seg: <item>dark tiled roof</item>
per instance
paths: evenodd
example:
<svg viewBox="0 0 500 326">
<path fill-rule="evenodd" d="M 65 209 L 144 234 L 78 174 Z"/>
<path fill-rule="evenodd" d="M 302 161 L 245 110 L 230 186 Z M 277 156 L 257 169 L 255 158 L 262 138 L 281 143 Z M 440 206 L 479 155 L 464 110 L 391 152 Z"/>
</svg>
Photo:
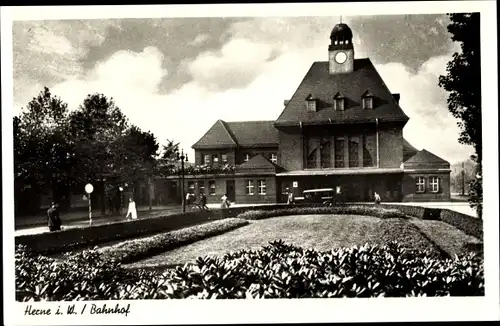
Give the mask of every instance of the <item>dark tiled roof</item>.
<svg viewBox="0 0 500 326">
<path fill-rule="evenodd" d="M 408 117 L 399 106 L 372 63 L 369 59 L 356 59 L 354 63 L 354 71 L 349 73 L 329 75 L 329 62 L 314 62 L 286 107 L 276 121 L 276 125 L 295 125 L 301 123 L 306 124 L 314 124 L 329 123 L 330 119 L 332 123 L 373 122 L 377 117 L 381 121 L 408 121 Z M 374 109 L 362 109 L 362 95 L 367 91 L 374 95 Z M 333 110 L 333 100 L 336 93 L 341 93 L 346 99 L 345 110 Z M 317 98 L 317 112 L 308 112 L 306 108 L 306 99 L 309 94 Z"/>
<path fill-rule="evenodd" d="M 403 163 L 408 164 L 437 164 L 435 163 L 441 164 L 445 164 L 449 165 L 449 162 L 428 151 L 424 149 L 423 149 L 410 158 Z"/>
<path fill-rule="evenodd" d="M 202 148 L 207 148 L 236 147 L 237 144 L 231 133 L 229 131 L 227 126 L 223 120 L 217 120 L 213 126 L 209 129 L 201 139 L 192 146 L 193 149 Z"/>
<path fill-rule="evenodd" d="M 195 149 L 201 148 L 234 147 L 238 146 L 243 147 L 264 147 L 269 146 L 273 147 L 278 146 L 278 131 L 273 125 L 273 121 L 253 121 L 225 122 L 219 119 L 204 136 L 196 143 L 191 147 Z"/>
<path fill-rule="evenodd" d="M 276 166 L 261 154 L 259 154 L 254 156 L 247 161 L 237 166 L 237 170 L 244 169 L 254 170 L 257 169 L 268 169 L 275 170 Z"/>
<path fill-rule="evenodd" d="M 418 151 L 417 149 L 410 144 L 407 140 L 403 138 L 403 161 L 405 161 L 415 155 Z"/>
</svg>

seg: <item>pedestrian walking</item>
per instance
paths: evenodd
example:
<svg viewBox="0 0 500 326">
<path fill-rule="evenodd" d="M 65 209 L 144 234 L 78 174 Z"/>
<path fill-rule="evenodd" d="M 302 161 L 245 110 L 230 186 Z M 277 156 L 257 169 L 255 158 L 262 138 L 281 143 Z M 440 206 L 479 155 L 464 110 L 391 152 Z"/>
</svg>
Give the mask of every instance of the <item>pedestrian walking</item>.
<svg viewBox="0 0 500 326">
<path fill-rule="evenodd" d="M 47 211 L 48 226 L 50 231 L 51 232 L 61 230 L 61 227 L 62 223 L 59 215 L 59 211 L 58 210 L 59 206 L 56 202 L 52 202 L 51 206 Z"/>
<path fill-rule="evenodd" d="M 224 209 L 229 208 L 231 203 L 230 202 L 226 194 L 224 194 L 221 198 L 221 208 Z"/>
<path fill-rule="evenodd" d="M 201 193 L 200 195 L 199 202 L 199 206 L 200 210 L 204 210 L 208 211 L 209 210 L 206 204 L 207 203 L 207 199 L 204 193 Z"/>
<path fill-rule="evenodd" d="M 293 190 L 291 191 L 287 188 L 288 195 L 287 198 L 287 204 L 289 205 L 293 205 L 295 200 Z"/>
<path fill-rule="evenodd" d="M 381 199 L 379 194 L 376 192 L 374 192 L 374 198 L 375 204 L 379 204 L 381 203 Z"/>
<path fill-rule="evenodd" d="M 130 197 L 129 200 L 128 211 L 126 217 L 128 219 L 129 219 L 129 215 L 132 219 L 137 219 L 137 213 L 136 204 L 132 197 Z"/>
</svg>

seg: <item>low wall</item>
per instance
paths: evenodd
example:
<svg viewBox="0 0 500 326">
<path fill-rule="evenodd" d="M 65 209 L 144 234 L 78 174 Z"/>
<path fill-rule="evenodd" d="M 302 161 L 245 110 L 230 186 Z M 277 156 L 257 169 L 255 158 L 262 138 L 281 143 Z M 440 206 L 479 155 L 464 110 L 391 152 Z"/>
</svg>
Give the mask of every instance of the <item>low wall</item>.
<svg viewBox="0 0 500 326">
<path fill-rule="evenodd" d="M 284 205 L 237 207 L 224 210 L 220 209 L 216 209 L 208 211 L 201 211 L 191 212 L 141 219 L 130 221 L 123 221 L 87 227 L 74 228 L 53 232 L 47 232 L 38 234 L 17 236 L 15 238 L 15 245 L 24 245 L 36 252 L 47 254 L 63 252 L 82 247 L 100 244 L 112 241 L 128 239 L 140 236 L 150 235 L 169 231 L 225 218 L 234 217 L 244 211 L 257 209 L 262 210 L 275 209 Z"/>
<path fill-rule="evenodd" d="M 62 252 L 81 247 L 95 245 L 113 241 L 127 239 L 160 233 L 221 219 L 235 217 L 242 212 L 250 210 L 270 210 L 287 207 L 283 203 L 274 205 L 238 207 L 223 210 L 218 209 L 202 212 L 197 211 L 150 218 L 140 219 L 133 221 L 124 221 L 88 227 L 75 228 L 54 232 L 49 232 L 31 235 L 16 236 L 15 245 L 25 245 L 37 252 L 47 254 Z M 467 234 L 483 240 L 483 229 L 482 220 L 470 216 L 446 209 L 430 208 L 392 204 L 381 204 L 382 207 L 399 209 L 406 215 L 422 219 L 440 220 L 453 226 Z M 364 204 L 372 206 L 374 204 Z"/>
</svg>

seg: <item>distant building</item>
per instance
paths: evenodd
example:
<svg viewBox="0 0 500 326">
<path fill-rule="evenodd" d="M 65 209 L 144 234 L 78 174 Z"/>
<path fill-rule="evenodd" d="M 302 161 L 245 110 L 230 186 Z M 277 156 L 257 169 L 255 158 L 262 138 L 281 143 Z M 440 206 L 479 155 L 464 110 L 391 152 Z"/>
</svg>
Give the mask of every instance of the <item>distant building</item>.
<svg viewBox="0 0 500 326">
<path fill-rule="evenodd" d="M 382 201 L 444 201 L 450 199 L 450 163 L 425 150 L 418 151 L 403 138 L 403 128 L 409 119 L 399 105 L 400 94 L 392 94 L 369 59 L 354 59 L 353 33 L 346 24 L 338 24 L 332 30 L 328 49 L 329 62 L 314 62 L 290 100 L 284 100 L 285 107 L 276 121 L 254 121 L 226 122 L 218 119 L 201 139 L 192 146 L 195 151 L 195 166 L 234 166 L 234 169 L 215 173 L 200 173 L 186 176 L 186 190 L 196 195 L 203 191 L 211 202 L 217 201 L 225 192 L 230 199 L 239 203 L 269 203 L 286 201 L 286 190 L 291 189 L 298 198 L 305 189 L 340 186 L 346 201 L 372 201 L 374 192 L 380 193 Z"/>
</svg>

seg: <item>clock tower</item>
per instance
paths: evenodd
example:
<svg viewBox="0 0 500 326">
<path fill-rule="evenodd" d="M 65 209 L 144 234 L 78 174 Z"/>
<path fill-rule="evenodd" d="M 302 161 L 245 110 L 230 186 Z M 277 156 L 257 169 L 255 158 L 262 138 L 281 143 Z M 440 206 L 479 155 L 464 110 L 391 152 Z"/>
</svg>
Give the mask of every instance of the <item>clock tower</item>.
<svg viewBox="0 0 500 326">
<path fill-rule="evenodd" d="M 354 49 L 352 41 L 353 35 L 351 29 L 346 24 L 340 23 L 333 28 L 330 37 L 331 43 L 328 48 L 329 52 L 329 74 L 351 73 L 354 69 Z"/>
</svg>

